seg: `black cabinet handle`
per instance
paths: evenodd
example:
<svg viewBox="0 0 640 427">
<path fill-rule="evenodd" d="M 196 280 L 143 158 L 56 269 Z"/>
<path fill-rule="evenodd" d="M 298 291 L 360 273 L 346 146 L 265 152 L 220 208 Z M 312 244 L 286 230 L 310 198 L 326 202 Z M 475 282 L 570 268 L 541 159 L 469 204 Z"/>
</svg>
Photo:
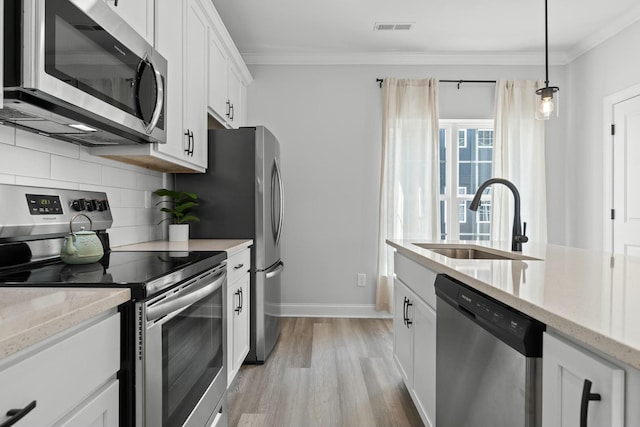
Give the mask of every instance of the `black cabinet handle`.
<svg viewBox="0 0 640 427">
<path fill-rule="evenodd" d="M 588 406 L 590 401 L 601 401 L 601 395 L 597 393 L 590 393 L 592 384 L 590 380 L 585 379 L 584 382 L 581 400 L 580 415 L 580 427 L 587 427 Z"/>
<path fill-rule="evenodd" d="M 191 146 L 191 138 L 190 131 L 188 128 L 184 134 L 186 137 L 187 135 L 187 147 L 184 151 L 189 155 Z"/>
<path fill-rule="evenodd" d="M 231 112 L 231 105 L 230 100 L 227 100 L 226 103 L 226 115 L 229 119 Z"/>
<path fill-rule="evenodd" d="M 234 311 L 239 315 L 241 311 L 241 291 L 239 288 L 235 293 L 234 291 L 234 295 L 238 297 L 238 302 Z"/>
<path fill-rule="evenodd" d="M 0 423 L 0 427 L 8 427 L 12 426 L 25 416 L 36 407 L 36 401 L 34 400 L 22 409 L 11 409 L 6 412 L 6 416 L 12 417 L 1 424 Z"/>
<path fill-rule="evenodd" d="M 409 307 L 413 306 L 413 303 L 410 302 L 410 299 L 407 298 L 406 311 L 407 313 L 406 318 L 407 316 L 406 325 L 408 329 L 413 322 L 410 320 L 409 315 Z"/>
<path fill-rule="evenodd" d="M 244 301 L 243 289 L 241 286 L 239 290 L 240 292 L 240 311 L 241 313 L 243 309 Z"/>
<path fill-rule="evenodd" d="M 114 7 L 118 7 L 118 4 L 119 0 L 114 0 Z"/>
<path fill-rule="evenodd" d="M 406 297 L 404 297 L 403 308 L 403 320 L 405 327 L 407 324 L 407 303 L 408 301 Z"/>
<path fill-rule="evenodd" d="M 235 270 L 242 268 L 245 265 L 242 263 L 240 264 L 239 264 L 235 266 L 234 267 Z"/>
</svg>

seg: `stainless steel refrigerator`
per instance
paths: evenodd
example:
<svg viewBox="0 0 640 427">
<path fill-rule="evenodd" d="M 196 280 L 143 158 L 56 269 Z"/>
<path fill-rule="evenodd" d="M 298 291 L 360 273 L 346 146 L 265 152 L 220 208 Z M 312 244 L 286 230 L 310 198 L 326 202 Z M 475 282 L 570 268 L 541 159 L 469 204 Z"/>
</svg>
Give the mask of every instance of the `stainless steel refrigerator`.
<svg viewBox="0 0 640 427">
<path fill-rule="evenodd" d="M 195 192 L 201 201 L 196 213 L 202 221 L 191 224 L 190 238 L 253 239 L 254 243 L 251 249 L 251 346 L 247 362 L 263 363 L 271 352 L 280 334 L 281 273 L 285 267 L 280 255 L 280 246 L 283 221 L 283 185 L 280 166 L 280 146 L 274 135 L 266 127 L 258 126 L 249 128 L 209 130 L 208 167 L 206 174 L 176 174 L 176 190 Z"/>
</svg>

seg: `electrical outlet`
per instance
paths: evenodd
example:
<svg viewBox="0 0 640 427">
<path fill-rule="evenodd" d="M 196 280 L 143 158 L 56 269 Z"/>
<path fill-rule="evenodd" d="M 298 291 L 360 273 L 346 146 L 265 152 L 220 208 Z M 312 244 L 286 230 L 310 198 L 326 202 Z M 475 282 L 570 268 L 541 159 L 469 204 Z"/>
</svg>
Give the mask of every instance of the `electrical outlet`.
<svg viewBox="0 0 640 427">
<path fill-rule="evenodd" d="M 358 273 L 357 278 L 357 286 L 361 287 L 365 287 L 366 283 L 366 274 L 362 273 Z"/>
</svg>

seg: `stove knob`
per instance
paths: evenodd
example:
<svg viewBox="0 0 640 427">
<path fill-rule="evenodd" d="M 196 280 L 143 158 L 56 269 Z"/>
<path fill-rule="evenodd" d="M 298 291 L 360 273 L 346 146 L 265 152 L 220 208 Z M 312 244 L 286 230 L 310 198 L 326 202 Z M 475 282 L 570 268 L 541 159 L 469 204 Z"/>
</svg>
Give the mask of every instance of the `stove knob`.
<svg viewBox="0 0 640 427">
<path fill-rule="evenodd" d="M 73 200 L 71 206 L 75 211 L 82 211 L 86 209 L 87 209 L 86 199 L 78 199 L 77 200 Z"/>
<path fill-rule="evenodd" d="M 87 209 L 88 211 L 92 211 L 97 210 L 97 200 L 88 200 L 87 203 Z"/>
<path fill-rule="evenodd" d="M 103 211 L 108 210 L 108 204 L 106 200 L 96 200 L 97 208 L 98 211 Z"/>
</svg>

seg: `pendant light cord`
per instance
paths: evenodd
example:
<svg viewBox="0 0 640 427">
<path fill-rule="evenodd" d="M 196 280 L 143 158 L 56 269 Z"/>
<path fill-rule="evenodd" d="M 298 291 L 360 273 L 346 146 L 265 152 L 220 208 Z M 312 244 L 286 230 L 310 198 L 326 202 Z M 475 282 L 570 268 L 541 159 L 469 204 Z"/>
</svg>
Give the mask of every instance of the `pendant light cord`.
<svg viewBox="0 0 640 427">
<path fill-rule="evenodd" d="M 548 87 L 549 83 L 549 65 L 548 42 L 548 19 L 547 4 L 547 0 L 545 0 L 545 58 L 546 74 L 545 87 Z"/>
</svg>

